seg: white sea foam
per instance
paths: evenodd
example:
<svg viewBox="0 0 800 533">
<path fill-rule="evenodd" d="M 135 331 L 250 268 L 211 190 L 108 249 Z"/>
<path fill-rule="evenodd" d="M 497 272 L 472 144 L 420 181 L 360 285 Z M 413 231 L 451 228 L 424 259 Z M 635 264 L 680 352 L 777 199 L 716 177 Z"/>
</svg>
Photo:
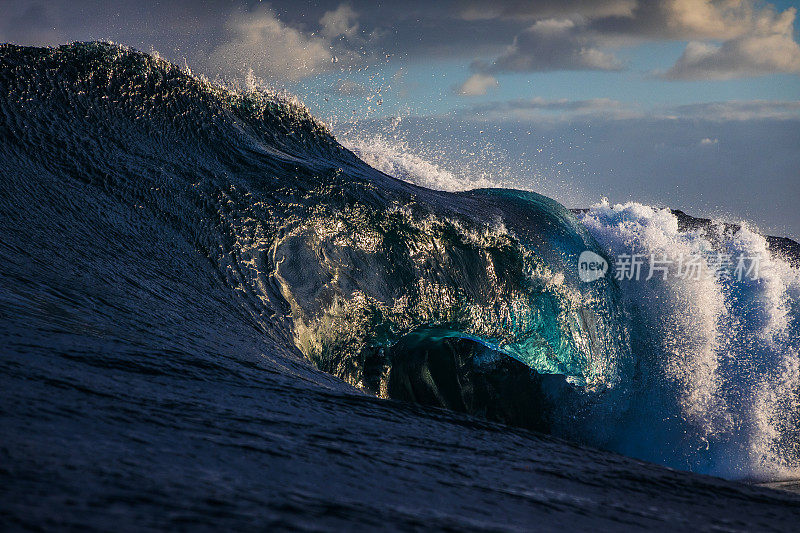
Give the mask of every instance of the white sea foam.
<svg viewBox="0 0 800 533">
<path fill-rule="evenodd" d="M 641 369 L 632 409 L 624 415 L 623 428 L 608 446 L 622 452 L 674 466 L 729 477 L 763 479 L 800 476 L 800 460 L 796 450 L 800 382 L 798 341 L 800 272 L 782 260 L 771 257 L 765 239 L 745 226 L 737 234 L 724 233 L 722 226 L 715 226 L 716 236 L 698 232 L 678 232 L 678 221 L 670 211 L 633 203 L 611 206 L 606 201 L 592 207 L 581 220 L 612 257 L 625 253 L 676 259 L 683 254 L 708 255 L 715 241 L 724 254 L 758 256 L 760 267 L 757 279 L 707 276 L 691 279 L 671 271 L 666 278 L 620 280 L 634 351 Z M 706 274 L 712 266 L 705 262 L 702 269 Z"/>
<path fill-rule="evenodd" d="M 484 175 L 472 176 L 458 175 L 432 162 L 431 158 L 420 155 L 410 148 L 407 142 L 380 135 L 372 136 L 348 136 L 341 140 L 345 146 L 356 153 L 364 162 L 384 173 L 412 183 L 432 189 L 448 191 L 460 191 L 478 188 L 499 187 L 504 185 L 503 181 Z"/>
</svg>

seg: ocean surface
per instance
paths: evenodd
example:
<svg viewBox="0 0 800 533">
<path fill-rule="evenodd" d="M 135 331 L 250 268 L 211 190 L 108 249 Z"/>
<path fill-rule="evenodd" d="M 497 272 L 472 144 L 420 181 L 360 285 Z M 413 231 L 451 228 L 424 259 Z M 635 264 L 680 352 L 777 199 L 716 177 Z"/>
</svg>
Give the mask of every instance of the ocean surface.
<svg viewBox="0 0 800 533">
<path fill-rule="evenodd" d="M 2 529 L 381 529 L 559 530 L 568 529 L 792 530 L 800 517 L 800 496 L 791 491 L 800 475 L 800 275 L 791 242 L 768 239 L 745 225 L 689 224 L 677 213 L 636 203 L 595 205 L 575 213 L 536 192 L 490 188 L 451 192 L 422 187 L 435 182 L 418 160 L 364 145 L 348 150 L 296 100 L 254 87 L 236 90 L 210 83 L 155 57 L 107 43 L 79 43 L 48 49 L 0 45 L 0 495 Z M 642 268 L 664 267 L 649 279 L 616 279 L 620 256 L 644 257 Z M 736 277 L 711 261 L 719 256 L 758 258 L 757 276 Z M 578 258 L 586 252 L 612 266 L 607 276 L 582 281 Z M 680 260 L 699 257 L 697 277 L 679 276 Z"/>
</svg>

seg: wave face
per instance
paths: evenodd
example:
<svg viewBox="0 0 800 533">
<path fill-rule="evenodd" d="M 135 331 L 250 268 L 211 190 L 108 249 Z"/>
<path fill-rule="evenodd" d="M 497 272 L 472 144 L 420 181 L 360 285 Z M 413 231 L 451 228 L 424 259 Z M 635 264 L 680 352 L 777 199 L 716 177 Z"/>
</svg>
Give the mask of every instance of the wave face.
<svg viewBox="0 0 800 533">
<path fill-rule="evenodd" d="M 642 260 L 639 279 L 619 281 L 624 334 L 630 339 L 628 356 L 634 369 L 624 374 L 632 379 L 591 398 L 591 411 L 561 390 L 555 405 L 545 405 L 549 411 L 568 405 L 556 418 L 570 420 L 572 424 L 546 428 L 568 438 L 681 469 L 740 479 L 768 479 L 800 477 L 800 279 L 797 244 L 787 239 L 761 236 L 747 226 L 722 223 L 635 203 L 612 206 L 605 202 L 577 212 L 580 221 L 600 244 L 606 258 L 637 254 Z M 379 138 L 353 143 L 353 147 L 367 162 L 417 184 L 452 190 L 469 183 L 404 150 L 408 147 Z M 757 258 L 758 276 L 732 276 L 730 264 L 726 275 L 714 275 L 718 257 Z M 701 258 L 699 275 L 684 276 L 678 271 L 681 258 Z M 664 280 L 661 272 L 648 281 L 651 255 L 670 266 Z"/>
<path fill-rule="evenodd" d="M 642 206 L 596 206 L 578 219 L 557 202 L 531 192 L 491 189 L 452 193 L 430 190 L 391 177 L 370 167 L 336 142 L 328 130 L 297 103 L 264 91 L 235 92 L 208 84 L 163 61 L 109 44 L 89 43 L 46 49 L 0 46 L 0 170 L 3 174 L 0 203 L 5 219 L 0 250 L 5 279 L 1 304 L 12 319 L 3 325 L 17 350 L 8 367 L 54 368 L 46 353 L 56 348 L 64 374 L 77 372 L 76 363 L 197 380 L 209 366 L 234 375 L 241 363 L 268 359 L 269 371 L 288 382 L 313 382 L 339 391 L 344 385 L 305 368 L 304 359 L 348 384 L 381 396 L 445 407 L 535 429 L 680 468 L 732 477 L 765 477 L 797 472 L 798 416 L 798 272 L 779 259 L 769 259 L 759 282 L 619 283 L 609 276 L 588 284 L 578 278 L 578 256 L 586 250 L 608 259 L 628 248 L 671 253 L 715 246 L 765 253 L 765 240 L 747 229 L 711 241 L 705 234 L 678 232 L 674 216 Z"/>
</svg>

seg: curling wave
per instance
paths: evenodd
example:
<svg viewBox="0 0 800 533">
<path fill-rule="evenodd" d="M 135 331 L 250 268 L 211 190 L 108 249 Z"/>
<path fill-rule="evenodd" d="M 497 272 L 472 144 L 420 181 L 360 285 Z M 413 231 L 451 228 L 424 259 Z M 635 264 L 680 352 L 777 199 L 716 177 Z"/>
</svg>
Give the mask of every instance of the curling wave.
<svg viewBox="0 0 800 533">
<path fill-rule="evenodd" d="M 5 301 L 32 313 L 35 291 L 66 291 L 74 309 L 43 307 L 49 319 L 66 321 L 101 343 L 110 330 L 133 336 L 187 334 L 185 354 L 209 354 L 226 345 L 232 330 L 266 344 L 289 380 L 297 353 L 343 381 L 378 395 L 450 408 L 552 433 L 673 466 L 732 477 L 773 477 L 798 472 L 798 273 L 787 262 L 771 255 L 758 282 L 726 281 L 619 283 L 611 275 L 588 284 L 579 280 L 578 256 L 588 250 L 608 260 L 628 249 L 669 254 L 720 248 L 766 253 L 765 239 L 745 228 L 733 233 L 680 232 L 674 214 L 637 205 L 598 205 L 578 217 L 553 200 L 531 192 L 493 188 L 451 193 L 422 188 L 371 168 L 346 149 L 297 102 L 263 90 L 235 91 L 214 86 L 153 57 L 105 43 L 81 43 L 49 49 L 0 46 L 0 153 L 3 176 L 0 206 L 10 222 L 3 227 L 2 260 L 7 269 Z M 211 334 L 184 307 L 202 293 L 226 309 Z M 31 255 L 29 242 L 44 243 L 51 228 L 69 228 L 64 241 Z M 114 364 L 155 365 L 169 371 L 170 361 L 144 361 L 124 353 Z M 82 272 L 115 283 L 117 293 L 98 292 Z M 125 251 L 145 245 L 158 257 L 158 267 Z M 165 309 L 136 307 L 139 293 L 155 295 Z M 110 300 L 119 313 L 92 312 Z"/>
</svg>

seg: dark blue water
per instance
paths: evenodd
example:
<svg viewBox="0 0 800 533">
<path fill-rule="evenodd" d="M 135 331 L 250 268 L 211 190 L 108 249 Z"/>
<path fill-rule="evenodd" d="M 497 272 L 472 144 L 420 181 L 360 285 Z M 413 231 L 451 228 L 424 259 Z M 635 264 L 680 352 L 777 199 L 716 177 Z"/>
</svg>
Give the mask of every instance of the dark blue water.
<svg viewBox="0 0 800 533">
<path fill-rule="evenodd" d="M 792 472 L 796 444 L 791 401 L 765 413 L 780 417 L 767 463 L 751 463 L 748 446 L 723 447 L 743 435 L 723 431 L 714 453 L 686 454 L 681 445 L 648 437 L 646 422 L 654 413 L 631 407 L 639 398 L 644 345 L 652 358 L 661 345 L 632 324 L 630 292 L 610 278 L 589 285 L 576 278 L 576 256 L 586 249 L 608 256 L 616 242 L 603 229 L 616 212 L 599 207 L 582 224 L 558 203 L 533 193 L 485 190 L 454 194 L 423 189 L 373 170 L 344 148 L 302 107 L 265 92 L 238 93 L 202 82 L 157 59 L 112 45 L 93 43 L 47 49 L 0 46 L 0 210 L 2 214 L 0 309 L 0 524 L 17 528 L 164 529 L 270 528 L 335 529 L 359 525 L 372 528 L 557 529 L 583 527 L 669 529 L 790 529 L 800 514 L 800 499 L 791 494 L 665 468 L 528 431 L 534 429 L 613 449 L 688 469 L 713 472 L 721 454 L 746 464 L 723 473 Z M 791 338 L 771 345 L 777 353 L 792 356 Z M 644 452 L 630 444 L 638 438 L 648 442 Z M 638 212 L 641 224 L 659 216 Z M 686 437 L 690 447 L 707 433 Z"/>
</svg>

